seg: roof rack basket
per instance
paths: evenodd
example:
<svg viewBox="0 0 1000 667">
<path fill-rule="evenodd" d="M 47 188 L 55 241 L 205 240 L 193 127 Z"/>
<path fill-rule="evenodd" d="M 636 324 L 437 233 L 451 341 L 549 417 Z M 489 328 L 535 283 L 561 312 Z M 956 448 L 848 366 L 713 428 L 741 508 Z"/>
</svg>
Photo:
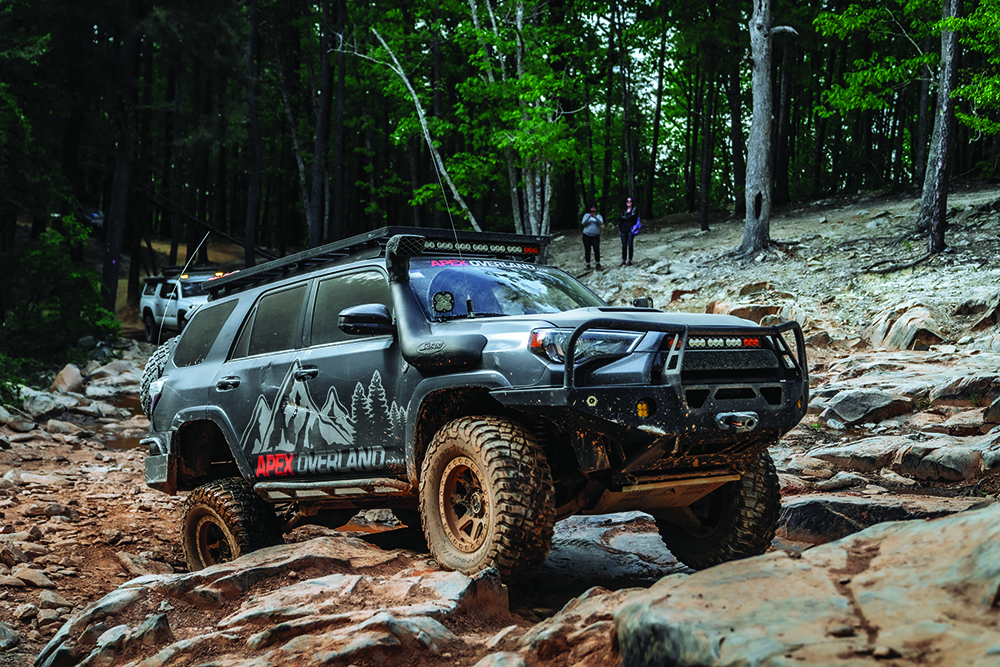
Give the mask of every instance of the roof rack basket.
<svg viewBox="0 0 1000 667">
<path fill-rule="evenodd" d="M 549 237 L 506 233 L 465 231 L 397 226 L 389 226 L 304 251 L 207 281 L 204 287 L 215 298 L 241 291 L 297 273 L 306 272 L 345 258 L 373 258 L 384 256 L 388 240 L 398 234 L 420 235 L 427 239 L 424 249 L 424 254 L 458 254 L 533 261 L 549 243 Z"/>
</svg>

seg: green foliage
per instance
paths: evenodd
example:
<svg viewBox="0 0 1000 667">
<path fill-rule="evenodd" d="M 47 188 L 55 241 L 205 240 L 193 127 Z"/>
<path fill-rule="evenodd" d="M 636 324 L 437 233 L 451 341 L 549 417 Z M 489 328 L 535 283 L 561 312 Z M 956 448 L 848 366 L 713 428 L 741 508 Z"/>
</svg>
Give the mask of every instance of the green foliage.
<svg viewBox="0 0 1000 667">
<path fill-rule="evenodd" d="M 7 274 L 7 291 L 13 298 L 7 309 L 3 328 L 0 332 L 0 350 L 10 358 L 28 358 L 46 361 L 51 359 L 64 360 L 67 352 L 79 339 L 87 335 L 104 336 L 116 333 L 120 326 L 114 315 L 101 306 L 100 281 L 90 270 L 71 259 L 74 250 L 87 240 L 88 231 L 84 224 L 65 216 L 55 227 L 44 232 L 37 241 L 29 241 L 0 257 Z"/>
<path fill-rule="evenodd" d="M 855 4 L 840 12 L 822 12 L 814 20 L 814 25 L 823 36 L 846 40 L 861 35 L 870 45 L 865 57 L 854 60 L 842 83 L 835 83 L 822 93 L 823 104 L 816 109 L 819 114 L 826 117 L 852 110 L 867 110 L 887 108 L 900 88 L 927 75 L 940 55 L 933 49 L 924 52 L 919 44 L 941 27 L 935 23 L 935 9 L 940 14 L 940 4 L 924 0 L 894 0 L 890 2 L 878 2 L 871 5 Z"/>
<path fill-rule="evenodd" d="M 957 110 L 956 115 L 960 121 L 982 134 L 1000 134 L 1000 0 L 982 0 L 974 13 L 966 18 L 955 20 L 955 29 L 960 32 L 962 43 L 969 49 L 982 55 L 989 67 L 965 73 L 964 82 L 954 91 L 953 96 L 967 101 L 969 110 Z"/>
</svg>

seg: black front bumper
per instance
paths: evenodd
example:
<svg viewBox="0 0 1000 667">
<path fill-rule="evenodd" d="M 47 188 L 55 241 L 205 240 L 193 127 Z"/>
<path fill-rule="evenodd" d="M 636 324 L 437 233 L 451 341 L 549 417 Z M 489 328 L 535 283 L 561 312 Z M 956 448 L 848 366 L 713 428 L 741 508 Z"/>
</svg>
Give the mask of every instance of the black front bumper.
<svg viewBox="0 0 1000 667">
<path fill-rule="evenodd" d="M 568 361 L 565 365 L 563 386 L 498 390 L 491 393 L 503 405 L 553 423 L 572 438 L 582 470 L 586 471 L 605 458 L 587 450 L 601 437 L 621 447 L 621 470 L 650 472 L 655 470 L 724 465 L 757 453 L 795 427 L 806 413 L 808 401 L 808 381 L 804 341 L 799 325 L 793 321 L 774 327 L 725 328 L 716 330 L 700 327 L 694 332 L 701 336 L 756 336 L 771 339 L 779 366 L 773 377 L 761 378 L 734 367 L 732 376 L 685 378 L 684 358 L 691 330 L 683 325 L 630 322 L 625 328 L 674 334 L 663 368 L 653 373 L 649 384 L 621 384 L 577 387 L 578 368 Z M 595 319 L 578 326 L 567 343 L 566 358 L 572 361 L 576 342 L 582 333 L 591 329 L 623 329 L 620 320 Z M 795 337 L 795 355 L 781 335 L 790 331 Z"/>
</svg>

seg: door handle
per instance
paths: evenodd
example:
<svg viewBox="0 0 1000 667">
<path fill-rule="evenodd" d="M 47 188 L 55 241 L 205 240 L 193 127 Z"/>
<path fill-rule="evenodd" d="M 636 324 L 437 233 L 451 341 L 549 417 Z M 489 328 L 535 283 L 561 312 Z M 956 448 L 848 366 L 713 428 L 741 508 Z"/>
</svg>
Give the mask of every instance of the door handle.
<svg viewBox="0 0 1000 667">
<path fill-rule="evenodd" d="M 301 368 L 294 373 L 294 379 L 298 381 L 306 381 L 315 378 L 318 374 L 318 368 L 314 366 L 310 366 Z"/>
<path fill-rule="evenodd" d="M 240 378 L 237 376 L 230 376 L 222 379 L 217 382 L 217 388 L 224 391 L 234 389 L 240 385 Z"/>
</svg>

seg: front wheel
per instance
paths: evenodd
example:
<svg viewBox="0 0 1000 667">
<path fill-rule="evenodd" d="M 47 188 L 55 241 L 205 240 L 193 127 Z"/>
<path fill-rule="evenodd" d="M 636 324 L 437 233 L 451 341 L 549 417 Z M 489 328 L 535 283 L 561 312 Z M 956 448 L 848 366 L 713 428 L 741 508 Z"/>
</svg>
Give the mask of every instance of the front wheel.
<svg viewBox="0 0 1000 667">
<path fill-rule="evenodd" d="M 158 332 L 155 320 L 151 314 L 147 313 L 143 318 L 144 332 L 146 343 L 152 343 L 156 342 Z"/>
<path fill-rule="evenodd" d="M 780 514 L 780 486 L 774 464 L 768 452 L 764 451 L 749 464 L 739 480 L 727 483 L 694 503 L 688 508 L 701 525 L 695 527 L 683 527 L 654 516 L 662 539 L 672 554 L 680 561 L 694 569 L 704 569 L 721 563 L 763 554 L 770 545 L 774 537 Z"/>
<path fill-rule="evenodd" d="M 196 571 L 215 564 L 227 562 L 259 549 L 281 543 L 282 537 L 273 508 L 255 493 L 243 479 L 234 477 L 214 481 L 194 489 L 188 496 L 183 507 L 182 546 L 189 569 Z"/>
<path fill-rule="evenodd" d="M 423 529 L 431 552 L 442 566 L 471 575 L 492 565 L 497 567 L 505 581 L 516 581 L 530 575 L 541 566 L 551 546 L 555 515 L 553 481 L 544 453 L 532 434 L 515 422 L 495 417 L 464 417 L 448 423 L 433 438 L 422 465 L 419 500 Z"/>
</svg>

